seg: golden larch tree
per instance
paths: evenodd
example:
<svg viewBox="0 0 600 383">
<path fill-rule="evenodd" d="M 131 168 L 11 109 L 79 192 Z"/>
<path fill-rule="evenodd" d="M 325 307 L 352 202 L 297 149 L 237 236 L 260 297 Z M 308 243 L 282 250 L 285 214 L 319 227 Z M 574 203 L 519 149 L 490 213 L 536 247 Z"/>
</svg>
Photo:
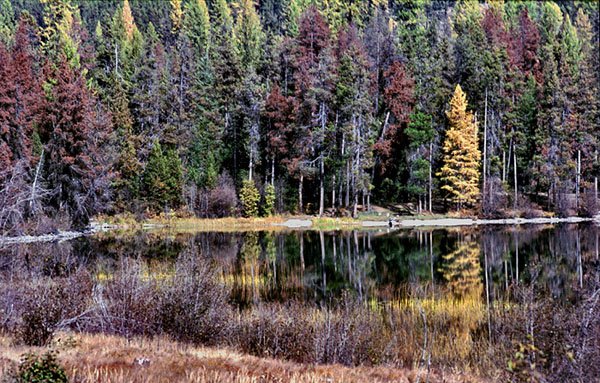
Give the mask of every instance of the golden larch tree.
<svg viewBox="0 0 600 383">
<path fill-rule="evenodd" d="M 480 192 L 479 187 L 481 153 L 478 146 L 478 127 L 473 115 L 467 108 L 467 96 L 458 84 L 450 103 L 450 109 L 446 112 L 450 126 L 446 133 L 446 137 L 443 147 L 443 166 L 438 174 L 443 184 L 442 189 L 448 191 L 452 199 L 459 209 L 464 205 L 474 205 Z"/>
<path fill-rule="evenodd" d="M 131 8 L 128 0 L 124 0 L 122 12 L 123 22 L 125 29 L 127 39 L 131 40 L 136 26 L 133 17 Z"/>
<path fill-rule="evenodd" d="M 171 7 L 170 18 L 172 22 L 172 32 L 176 34 L 181 28 L 183 21 L 183 17 L 182 0 L 170 0 Z"/>
</svg>

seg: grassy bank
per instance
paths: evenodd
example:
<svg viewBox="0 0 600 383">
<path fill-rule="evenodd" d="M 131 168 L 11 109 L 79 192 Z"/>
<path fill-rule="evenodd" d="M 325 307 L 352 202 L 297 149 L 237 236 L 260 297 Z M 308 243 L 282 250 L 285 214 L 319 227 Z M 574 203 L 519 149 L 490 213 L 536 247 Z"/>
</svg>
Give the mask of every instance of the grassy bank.
<svg viewBox="0 0 600 383">
<path fill-rule="evenodd" d="M 70 381 L 83 383 L 100 382 L 123 383 L 128 382 L 233 382 L 240 383 L 263 382 L 294 382 L 298 383 L 337 382 L 411 382 L 428 380 L 433 383 L 448 382 L 480 383 L 488 381 L 470 375 L 437 371 L 414 370 L 384 367 L 356 367 L 352 368 L 339 365 L 311 365 L 251 356 L 225 348 L 194 347 L 164 338 L 137 338 L 130 340 L 115 336 L 61 333 L 58 338 L 62 340 L 54 343 L 53 348 L 59 352 L 58 361 L 64 368 Z M 21 355 L 27 352 L 44 353 L 48 348 L 19 346 L 15 346 L 12 339 L 8 337 L 0 337 L 0 380 L 7 377 L 11 370 L 16 370 Z M 147 359 L 148 363 L 144 365 L 135 362 L 141 358 Z"/>
<path fill-rule="evenodd" d="M 113 229 L 129 230 L 152 229 L 170 229 L 180 232 L 199 232 L 208 231 L 227 232 L 238 231 L 287 230 L 292 228 L 287 224 L 291 221 L 310 221 L 310 225 L 303 225 L 296 228 L 312 230 L 336 230 L 367 229 L 377 223 L 382 224 L 387 222 L 392 213 L 380 212 L 378 213 L 361 213 L 357 218 L 347 217 L 322 217 L 307 215 L 277 215 L 269 217 L 259 217 L 247 218 L 241 217 L 207 218 L 188 217 L 175 214 L 157 216 L 140 221 L 131 215 L 123 214 L 115 216 L 99 216 L 94 220 L 97 225 L 109 227 Z M 446 218 L 447 215 L 419 215 L 403 216 L 402 219 L 435 219 Z"/>
</svg>

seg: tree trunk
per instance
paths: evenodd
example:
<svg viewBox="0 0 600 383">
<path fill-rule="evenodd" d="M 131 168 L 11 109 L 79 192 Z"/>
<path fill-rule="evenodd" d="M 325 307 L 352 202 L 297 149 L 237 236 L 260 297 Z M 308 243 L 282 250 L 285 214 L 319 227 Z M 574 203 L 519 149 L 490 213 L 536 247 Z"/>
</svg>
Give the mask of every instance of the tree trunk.
<svg viewBox="0 0 600 383">
<path fill-rule="evenodd" d="M 331 203 L 332 209 L 336 210 L 335 209 L 336 193 L 336 178 L 335 174 L 333 174 L 332 179 L 332 199 Z"/>
<path fill-rule="evenodd" d="M 513 151 L 514 167 L 514 209 L 516 210 L 518 206 L 518 188 L 517 169 L 517 161 L 516 150 Z"/>
<path fill-rule="evenodd" d="M 303 194 L 303 179 L 304 177 L 302 173 L 300 174 L 298 194 L 299 198 L 299 213 L 302 214 L 303 212 L 303 198 L 302 200 Z"/>
<path fill-rule="evenodd" d="M 346 181 L 345 200 L 345 205 L 347 208 L 350 204 L 350 196 L 349 198 L 350 190 L 350 161 L 346 160 Z"/>
<path fill-rule="evenodd" d="M 598 200 L 598 177 L 594 177 L 594 193 L 596 205 L 597 205 L 599 201 Z M 597 164 L 598 161 L 598 156 L 597 152 L 595 158 Z"/>
<path fill-rule="evenodd" d="M 485 96 L 484 119 L 484 128 L 483 151 L 483 191 L 482 196 L 484 209 L 486 209 L 486 203 L 485 205 L 486 197 L 485 199 L 486 194 L 487 176 L 487 123 L 488 95 L 488 91 L 486 86 L 485 92 Z"/>
<path fill-rule="evenodd" d="M 275 155 L 272 156 L 271 165 L 271 185 L 274 186 L 275 174 Z"/>
<path fill-rule="evenodd" d="M 428 175 L 429 181 L 428 195 L 429 199 L 429 210 L 431 214 L 432 212 L 432 162 L 433 142 L 430 142 L 429 159 L 429 177 Z"/>
<path fill-rule="evenodd" d="M 506 168 L 505 164 L 506 158 L 506 152 L 507 151 L 503 150 L 502 155 L 502 181 L 505 182 L 506 180 Z"/>
<path fill-rule="evenodd" d="M 37 165 L 33 182 L 31 190 L 31 194 L 29 202 L 29 213 L 31 214 L 34 212 L 35 196 L 37 188 L 38 181 L 41 169 L 43 165 L 44 151 L 42 147 L 42 151 Z"/>
<path fill-rule="evenodd" d="M 576 209 L 578 213 L 579 211 L 580 199 L 580 187 L 581 167 L 581 152 L 582 151 L 578 150 L 577 154 L 577 158 L 576 179 Z"/>
<path fill-rule="evenodd" d="M 324 210 L 324 202 L 325 204 L 324 198 L 325 194 L 324 187 L 324 162 L 323 155 L 321 152 L 320 161 L 320 189 L 319 210 L 319 217 L 323 216 Z"/>
<path fill-rule="evenodd" d="M 253 151 L 251 148 L 250 152 L 249 161 L 249 173 L 248 177 L 249 181 L 252 181 L 253 177 L 253 170 L 254 166 L 253 155 Z"/>
</svg>

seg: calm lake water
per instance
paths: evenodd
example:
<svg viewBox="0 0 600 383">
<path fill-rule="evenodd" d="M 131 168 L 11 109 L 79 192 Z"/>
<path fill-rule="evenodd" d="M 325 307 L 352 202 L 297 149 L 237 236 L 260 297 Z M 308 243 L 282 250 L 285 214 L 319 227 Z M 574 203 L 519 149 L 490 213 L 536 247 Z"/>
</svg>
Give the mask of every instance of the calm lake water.
<svg viewBox="0 0 600 383">
<path fill-rule="evenodd" d="M 108 277 L 119 268 L 123 258 L 130 257 L 144 259 L 148 273 L 168 273 L 170 267 L 182 253 L 192 251 L 203 256 L 217 267 L 223 281 L 232 289 L 231 300 L 242 307 L 261 301 L 284 301 L 292 299 L 328 304 L 347 290 L 362 299 L 384 301 L 404 298 L 439 290 L 458 298 L 478 297 L 487 303 L 508 298 L 512 287 L 518 284 L 535 284 L 537 290 L 554 298 L 568 300 L 576 298 L 578 290 L 600 265 L 599 250 L 600 227 L 590 224 L 494 226 L 471 228 L 360 231 L 267 231 L 228 233 L 204 232 L 200 233 L 140 232 L 134 235 L 110 233 L 59 243 L 13 245 L 0 250 L 0 272 L 7 272 L 18 265 L 37 275 L 62 276 L 84 266 L 99 278 Z"/>
</svg>

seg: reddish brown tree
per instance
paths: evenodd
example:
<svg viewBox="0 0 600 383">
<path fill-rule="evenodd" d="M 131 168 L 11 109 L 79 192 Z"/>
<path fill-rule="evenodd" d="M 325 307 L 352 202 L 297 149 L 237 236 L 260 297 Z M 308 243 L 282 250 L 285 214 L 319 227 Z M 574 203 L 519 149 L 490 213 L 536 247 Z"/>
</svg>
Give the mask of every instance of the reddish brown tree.
<svg viewBox="0 0 600 383">
<path fill-rule="evenodd" d="M 41 86 L 35 68 L 37 57 L 35 46 L 37 39 L 34 28 L 30 19 L 23 17 L 20 21 L 15 37 L 15 43 L 10 53 L 5 47 L 0 45 L 0 60 L 3 64 L 0 69 L 0 145 L 6 145 L 7 149 L 2 151 L 1 160 L 2 169 L 7 170 L 14 161 L 23 160 L 29 164 L 32 155 L 31 141 L 33 133 L 34 125 L 40 118 L 40 113 L 44 98 Z"/>
<path fill-rule="evenodd" d="M 87 224 L 89 217 L 98 212 L 105 196 L 110 183 L 110 174 L 107 170 L 110 154 L 101 150 L 107 141 L 109 130 L 109 119 L 87 87 L 85 79 L 81 72 L 75 71 L 63 55 L 58 67 L 53 68 L 48 65 L 46 69 L 49 76 L 47 83 L 50 88 L 41 133 L 47 156 L 44 165 L 46 181 L 51 191 L 48 206 L 56 211 L 66 210 L 70 215 L 74 225 L 79 226 Z"/>
<path fill-rule="evenodd" d="M 513 43 L 509 52 L 511 63 L 516 66 L 526 75 L 531 74 L 535 76 L 537 82 L 541 83 L 543 79 L 540 62 L 539 63 L 538 52 L 540 45 L 540 34 L 538 28 L 528 15 L 527 8 L 523 8 L 519 17 L 519 27 L 513 31 Z"/>
<path fill-rule="evenodd" d="M 267 152 L 271 159 L 271 183 L 274 184 L 275 174 L 275 162 L 277 158 L 281 159 L 283 165 L 288 165 L 287 155 L 290 147 L 292 128 L 295 120 L 294 113 L 295 108 L 292 97 L 287 97 L 283 95 L 278 85 L 275 85 L 272 89 L 266 100 L 264 116 L 266 121 L 267 133 L 266 144 L 267 148 Z"/>
<path fill-rule="evenodd" d="M 382 160 L 381 165 L 383 172 L 393 156 L 393 148 L 401 145 L 401 141 L 402 127 L 407 124 L 414 105 L 414 81 L 407 71 L 404 65 L 400 61 L 395 61 L 385 73 L 386 86 L 384 90 L 384 99 L 388 110 L 391 114 L 379 140 L 376 145 L 376 149 Z"/>
</svg>

